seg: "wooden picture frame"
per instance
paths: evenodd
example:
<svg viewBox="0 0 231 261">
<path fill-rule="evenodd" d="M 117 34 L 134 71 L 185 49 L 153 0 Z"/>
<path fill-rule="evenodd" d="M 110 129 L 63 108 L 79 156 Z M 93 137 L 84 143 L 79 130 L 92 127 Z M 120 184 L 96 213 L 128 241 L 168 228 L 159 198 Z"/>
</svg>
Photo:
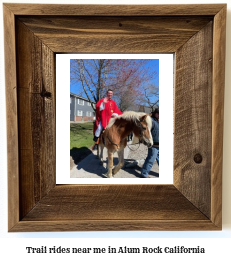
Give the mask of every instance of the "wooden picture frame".
<svg viewBox="0 0 231 261">
<path fill-rule="evenodd" d="M 4 3 L 4 26 L 7 116 L 8 196 L 8 228 L 10 232 L 35 231 L 58 231 L 153 230 L 222 230 L 222 161 L 225 52 L 226 4 L 190 5 L 112 5 L 72 5 L 30 4 L 10 4 Z M 175 53 L 174 173 L 174 184 L 168 185 L 55 185 L 55 156 L 56 152 L 55 129 L 55 53 Z"/>
</svg>

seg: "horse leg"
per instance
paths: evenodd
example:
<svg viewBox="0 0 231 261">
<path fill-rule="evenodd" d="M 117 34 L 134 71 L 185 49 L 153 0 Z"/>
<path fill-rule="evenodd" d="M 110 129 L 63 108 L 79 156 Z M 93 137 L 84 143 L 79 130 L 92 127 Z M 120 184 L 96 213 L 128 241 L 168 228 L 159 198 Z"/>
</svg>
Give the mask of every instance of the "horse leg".
<svg viewBox="0 0 231 261">
<path fill-rule="evenodd" d="M 100 160 L 100 164 L 103 165 L 103 152 L 104 146 L 100 145 L 99 145 L 98 149 L 99 148 L 97 153 Z"/>
<path fill-rule="evenodd" d="M 97 151 L 97 158 L 100 158 L 100 144 L 98 144 Z"/>
<path fill-rule="evenodd" d="M 124 149 L 118 151 L 118 156 L 119 162 L 112 171 L 113 175 L 114 175 L 123 167 L 124 163 Z"/>
<path fill-rule="evenodd" d="M 108 151 L 108 170 L 107 174 L 108 178 L 112 178 L 113 177 L 112 174 L 113 160 L 113 153 Z"/>
</svg>

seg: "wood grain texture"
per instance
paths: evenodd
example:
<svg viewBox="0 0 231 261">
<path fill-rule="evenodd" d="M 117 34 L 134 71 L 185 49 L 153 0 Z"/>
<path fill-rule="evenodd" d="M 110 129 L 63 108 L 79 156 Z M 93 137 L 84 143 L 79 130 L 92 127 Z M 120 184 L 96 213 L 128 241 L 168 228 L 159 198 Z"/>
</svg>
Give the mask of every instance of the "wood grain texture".
<svg viewBox="0 0 231 261">
<path fill-rule="evenodd" d="M 139 185 L 135 186 L 127 185 L 112 185 L 78 186 L 58 185 L 43 198 L 22 221 L 31 221 L 36 220 L 40 221 L 61 220 L 136 220 L 185 220 L 207 220 L 207 218 L 196 208 L 172 185 Z"/>
<path fill-rule="evenodd" d="M 86 220 L 88 221 L 83 220 L 79 221 L 71 220 L 64 220 L 60 221 L 22 221 L 16 224 L 15 225 L 10 232 L 34 232 L 49 231 L 53 232 L 60 231 L 120 231 L 158 231 L 195 231 L 202 230 L 204 231 L 219 230 L 211 221 L 201 220 L 163 220 L 130 220 L 132 221 L 124 220 Z"/>
<path fill-rule="evenodd" d="M 38 4 L 25 4 L 5 3 L 4 5 L 14 12 L 15 15 L 44 15 L 69 16 L 73 15 L 78 16 L 178 16 L 185 15 L 189 16 L 196 15 L 204 16 L 209 15 L 214 15 L 218 13 L 222 8 L 225 4 L 212 4 L 172 5 L 72 5 Z"/>
<path fill-rule="evenodd" d="M 16 22 L 17 34 L 17 55 L 18 89 L 19 132 L 20 154 L 20 217 L 25 216 L 43 196 L 47 194 L 49 190 L 55 186 L 55 132 L 54 79 L 54 53 L 46 46 L 23 24 L 17 20 Z"/>
<path fill-rule="evenodd" d="M 211 16 L 200 18 L 193 16 L 189 18 L 185 16 L 181 17 L 96 17 L 53 17 L 19 17 L 20 21 L 24 23 L 36 36 L 53 51 L 57 53 L 62 53 L 65 48 L 65 52 L 92 52 L 131 53 L 142 52 L 146 49 L 146 53 L 160 52 L 175 52 L 181 45 L 187 41 L 210 21 L 213 20 Z"/>
<path fill-rule="evenodd" d="M 4 35 L 5 57 L 5 77 L 6 97 L 6 101 L 7 109 L 6 107 L 7 131 L 7 157 L 8 179 L 8 217 L 9 215 L 8 224 L 8 229 L 11 229 L 19 220 L 19 191 L 18 187 L 19 179 L 19 169 L 18 140 L 18 136 L 17 103 L 17 94 L 16 71 L 16 64 L 15 41 L 15 33 L 14 14 L 7 8 L 3 4 L 4 28 Z"/>
<path fill-rule="evenodd" d="M 206 217 L 194 206 L 172 185 L 139 185 L 135 186 L 127 185 L 96 185 L 92 186 L 86 185 L 75 186 L 63 185 L 58 185 L 45 196 L 28 214 L 12 231 L 41 231 L 45 230 L 54 231 L 95 231 L 100 230 L 105 231 L 109 230 L 113 231 L 140 230 L 192 230 L 196 229 L 203 230 L 215 230 L 217 229 L 211 221 Z"/>
<path fill-rule="evenodd" d="M 211 183 L 213 189 L 211 195 L 212 202 L 211 207 L 211 219 L 217 226 L 222 227 L 222 174 L 223 136 L 224 114 L 224 99 L 225 77 L 225 58 L 226 22 L 226 14 L 227 10 L 226 6 L 214 17 L 214 27 L 213 50 L 213 93 L 212 120 L 212 155 L 211 178 Z"/>
<path fill-rule="evenodd" d="M 197 207 L 210 219 L 211 185 L 211 152 L 212 130 L 211 114 L 212 102 L 212 68 L 213 48 L 212 44 L 213 28 L 213 23 L 211 22 L 195 35 L 183 46 L 177 51 L 176 56 L 175 98 L 175 110 L 174 151 L 174 183 L 179 190 Z M 195 155 L 201 156 L 202 163 L 195 162 Z"/>
<path fill-rule="evenodd" d="M 8 130 L 8 152 L 8 159 L 17 158 L 19 153 L 20 169 L 16 161 L 9 169 L 9 193 L 13 193 L 9 200 L 9 231 L 18 231 L 129 230 L 221 230 L 221 153 L 221 142 L 223 126 L 223 89 L 219 97 L 219 88 L 224 88 L 224 47 L 225 5 L 193 5 L 139 6 L 117 6 L 37 5 L 4 4 L 5 41 L 6 67 L 6 87 L 9 92 L 7 98 L 8 126 L 13 126 L 12 131 Z M 55 186 L 55 52 L 77 52 L 90 52 L 141 53 L 176 52 L 176 83 L 174 174 L 174 185 L 77 185 Z M 196 160 L 202 156 L 202 163 L 194 163 L 195 154 L 199 155 Z M 17 90 L 13 91 L 16 84 L 17 73 Z M 15 60 L 15 49 L 18 55 Z M 17 39 L 15 46 L 15 34 Z"/>
</svg>

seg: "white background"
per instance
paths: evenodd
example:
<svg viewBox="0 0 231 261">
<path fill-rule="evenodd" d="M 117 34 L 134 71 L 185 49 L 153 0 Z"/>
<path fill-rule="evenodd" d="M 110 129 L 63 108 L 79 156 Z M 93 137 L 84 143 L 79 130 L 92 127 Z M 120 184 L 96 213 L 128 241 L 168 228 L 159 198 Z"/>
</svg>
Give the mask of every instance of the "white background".
<svg viewBox="0 0 231 261">
<path fill-rule="evenodd" d="M 72 54 L 58 54 L 56 57 L 56 119 L 56 183 L 59 184 L 173 184 L 173 54 L 137 54 L 139 55 L 129 54 L 124 55 L 118 54 L 92 54 L 88 55 Z M 160 155 L 159 178 L 148 179 L 126 178 L 104 179 L 94 178 L 70 178 L 70 154 L 70 122 L 69 118 L 70 110 L 70 59 L 159 59 L 159 86 L 160 108 L 161 113 L 160 122 Z M 63 106 L 59 106 L 60 103 Z"/>
<path fill-rule="evenodd" d="M 177 4 L 228 3 L 227 23 L 226 60 L 226 76 L 225 99 L 225 110 L 223 172 L 223 231 L 207 231 L 203 232 L 199 231 L 165 232 L 146 231 L 104 232 L 72 232 L 68 233 L 64 232 L 50 233 L 7 233 L 7 195 L 6 134 L 5 100 L 4 65 L 3 56 L 4 50 L 3 45 L 2 4 L 1 0 L 0 13 L 1 13 L 0 26 L 0 119 L 0 236 L 1 240 L 0 245 L 0 257 L 7 255 L 6 260 L 10 260 L 14 258 L 18 260 L 42 260 L 40 259 L 50 260 L 51 255 L 30 255 L 25 253 L 25 247 L 28 246 L 38 247 L 46 244 L 50 246 L 70 245 L 90 247 L 95 247 L 99 246 L 104 247 L 116 245 L 122 246 L 129 245 L 129 247 L 144 246 L 153 246 L 160 245 L 164 246 L 170 244 L 189 246 L 193 247 L 198 245 L 206 248 L 206 254 L 194 255 L 175 254 L 163 255 L 131 255 L 126 254 L 109 256 L 105 254 L 89 256 L 95 260 L 102 260 L 110 258 L 110 260 L 131 258 L 139 260 L 145 257 L 145 260 L 155 260 L 155 258 L 162 260 L 169 258 L 172 260 L 208 260 L 215 259 L 230 260 L 231 226 L 231 188 L 231 159 L 231 137 L 230 139 L 231 127 L 230 115 L 231 107 L 231 73 L 230 75 L 231 62 L 231 2 L 223 0 L 208 0 L 200 1 L 191 0 L 173 1 L 169 0 L 137 1 L 136 0 L 130 1 L 126 0 L 120 1 L 110 1 L 111 4 Z M 36 1 L 40 3 L 91 4 L 109 4 L 109 1 L 73 1 L 67 0 L 59 1 L 57 0 L 53 1 Z M 70 256 L 68 260 L 83 260 L 83 256 Z M 64 254 L 52 256 L 57 259 L 66 258 Z M 13 2 L 35 3 L 34 1 L 15 1 Z M 4 0 L 4 2 L 11 2 L 13 1 Z"/>
</svg>

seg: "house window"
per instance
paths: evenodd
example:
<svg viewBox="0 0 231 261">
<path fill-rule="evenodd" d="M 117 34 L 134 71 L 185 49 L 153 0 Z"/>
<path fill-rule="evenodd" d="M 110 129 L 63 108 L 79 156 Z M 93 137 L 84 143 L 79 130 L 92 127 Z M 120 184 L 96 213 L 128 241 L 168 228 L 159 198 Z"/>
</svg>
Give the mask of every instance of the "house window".
<svg viewBox="0 0 231 261">
<path fill-rule="evenodd" d="M 80 105 L 84 105 L 84 100 L 78 99 L 78 104 Z"/>
<path fill-rule="evenodd" d="M 89 106 L 91 106 L 91 103 L 89 102 L 86 104 Z"/>
<path fill-rule="evenodd" d="M 83 116 L 83 111 L 81 110 L 77 110 L 77 115 L 79 116 Z"/>
<path fill-rule="evenodd" d="M 70 97 L 70 102 L 71 104 L 72 100 Z"/>
<path fill-rule="evenodd" d="M 86 114 L 86 116 L 91 117 L 91 112 L 87 111 Z"/>
</svg>

